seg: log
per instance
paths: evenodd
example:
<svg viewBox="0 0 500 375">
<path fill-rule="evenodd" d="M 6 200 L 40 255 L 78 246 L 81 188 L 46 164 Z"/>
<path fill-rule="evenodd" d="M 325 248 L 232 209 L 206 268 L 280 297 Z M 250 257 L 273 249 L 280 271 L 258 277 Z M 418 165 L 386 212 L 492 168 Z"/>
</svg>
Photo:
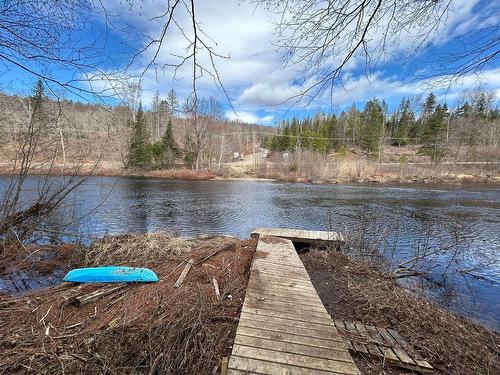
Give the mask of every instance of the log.
<svg viewBox="0 0 500 375">
<path fill-rule="evenodd" d="M 176 282 L 174 285 L 175 288 L 179 288 L 182 284 L 188 273 L 190 269 L 193 264 L 194 260 L 193 259 L 189 259 L 187 263 Z"/>
</svg>

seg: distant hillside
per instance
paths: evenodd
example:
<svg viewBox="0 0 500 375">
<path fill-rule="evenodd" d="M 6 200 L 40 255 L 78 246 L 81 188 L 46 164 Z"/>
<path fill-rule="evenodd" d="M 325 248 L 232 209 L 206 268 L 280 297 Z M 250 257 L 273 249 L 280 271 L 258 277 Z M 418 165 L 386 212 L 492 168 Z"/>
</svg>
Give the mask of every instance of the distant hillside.
<svg viewBox="0 0 500 375">
<path fill-rule="evenodd" d="M 57 125 L 51 126 L 46 136 L 64 145 L 65 161 L 81 160 L 81 156 L 85 153 L 85 159 L 89 162 L 97 159 L 117 165 L 125 161 L 129 142 L 130 124 L 134 117 L 131 110 L 123 106 L 106 106 L 67 101 L 48 101 L 51 113 L 57 115 Z M 230 159 L 234 152 L 246 152 L 262 142 L 262 133 L 275 133 L 274 128 L 219 119 L 215 119 L 206 125 L 206 144 L 203 149 L 203 167 L 211 167 L 220 160 L 222 151 L 222 161 Z M 15 143 L 15 138 L 27 123 L 30 112 L 29 99 L 0 93 L 0 147 L 3 154 L 1 162 L 7 162 Z M 174 138 L 181 150 L 190 133 L 190 121 L 180 112 L 174 116 L 170 116 L 165 113 L 146 111 L 145 117 L 151 142 L 158 141 L 164 133 L 168 120 L 172 119 Z M 62 159 L 62 151 L 57 159 Z"/>
</svg>

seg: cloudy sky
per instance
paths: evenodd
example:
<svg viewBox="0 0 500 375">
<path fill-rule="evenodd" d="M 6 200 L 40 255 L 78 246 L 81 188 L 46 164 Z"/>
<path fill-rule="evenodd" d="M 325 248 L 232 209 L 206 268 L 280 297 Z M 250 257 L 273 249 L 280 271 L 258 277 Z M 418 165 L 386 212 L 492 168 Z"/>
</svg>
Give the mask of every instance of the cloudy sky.
<svg viewBox="0 0 500 375">
<path fill-rule="evenodd" d="M 328 93 L 313 100 L 306 100 L 291 106 L 286 100 L 312 82 L 304 73 L 304 66 L 284 63 L 282 50 L 276 47 L 277 41 L 271 14 L 247 1 L 205 0 L 196 2 L 196 14 L 204 34 L 202 38 L 218 54 L 225 58 L 215 58 L 216 68 L 232 105 L 233 110 L 208 72 L 214 72 L 206 50 L 200 50 L 199 63 L 208 70 L 198 81 L 198 95 L 219 97 L 224 103 L 227 118 L 247 122 L 271 125 L 285 117 L 310 115 L 317 111 L 338 112 L 354 103 L 360 107 L 373 96 L 384 99 L 394 108 L 404 96 L 419 99 L 431 90 L 438 93 L 438 97 L 452 106 L 465 91 L 479 85 L 484 89 L 496 91 L 500 98 L 500 63 L 498 59 L 489 63 L 480 76 L 469 75 L 451 84 L 437 86 L 445 74 L 438 56 L 459 52 L 482 36 L 492 32 L 500 24 L 500 3 L 493 1 L 467 0 L 454 0 L 446 17 L 446 23 L 432 32 L 427 44 L 415 50 L 410 38 L 403 37 L 389 48 L 388 53 L 367 71 L 362 56 L 355 56 L 343 72 L 341 79 Z M 178 27 L 172 27 L 167 31 L 161 48 L 157 51 L 155 44 L 132 60 L 132 56 L 147 43 L 148 37 L 155 38 L 161 34 L 165 18 L 158 18 L 166 9 L 166 1 L 142 0 L 132 1 L 104 0 L 108 19 L 105 26 L 103 19 L 98 19 L 88 33 L 106 34 L 105 54 L 113 57 L 114 67 L 142 77 L 142 99 L 147 107 L 156 90 L 164 97 L 172 87 L 182 99 L 192 93 L 192 65 L 189 61 L 174 73 L 173 65 L 179 63 L 180 56 L 185 56 L 188 42 L 180 29 L 189 37 L 189 15 L 185 9 L 179 9 L 176 18 Z M 10 66 L 0 78 L 3 82 L 16 80 L 9 87 L 11 91 L 22 91 L 33 78 Z M 156 53 L 156 61 L 159 66 L 146 68 Z M 111 69 L 109 63 L 105 69 Z"/>
</svg>

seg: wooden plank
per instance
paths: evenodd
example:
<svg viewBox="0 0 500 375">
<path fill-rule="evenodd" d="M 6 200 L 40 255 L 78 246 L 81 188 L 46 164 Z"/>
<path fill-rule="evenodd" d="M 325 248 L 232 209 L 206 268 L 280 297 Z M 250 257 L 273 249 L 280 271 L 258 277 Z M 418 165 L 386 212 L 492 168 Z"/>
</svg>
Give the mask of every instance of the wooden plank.
<svg viewBox="0 0 500 375">
<path fill-rule="evenodd" d="M 340 350 L 330 349 L 308 345 L 286 342 L 278 341 L 270 339 L 260 338 L 250 336 L 236 335 L 235 340 L 235 344 L 260 348 L 287 353 L 295 354 L 326 359 L 339 361 L 350 362 L 351 358 L 348 352 L 344 350 Z"/>
<path fill-rule="evenodd" d="M 260 294 L 252 294 L 248 293 L 246 299 L 250 303 L 256 303 L 260 302 L 264 303 L 281 304 L 286 305 L 293 309 L 297 306 L 302 307 L 306 307 L 305 306 L 309 307 L 314 310 L 320 311 L 324 311 L 324 306 L 317 301 L 313 303 L 308 303 L 307 305 L 303 305 L 303 300 L 294 300 L 286 298 L 284 295 L 280 297 L 274 296 L 264 296 Z"/>
<path fill-rule="evenodd" d="M 190 269 L 193 264 L 194 260 L 193 259 L 189 259 L 179 277 L 174 285 L 175 288 L 179 288 L 182 284 Z"/>
<path fill-rule="evenodd" d="M 284 282 L 293 283 L 297 285 L 302 286 L 308 287 L 312 286 L 310 279 L 296 279 L 279 275 L 272 274 L 258 273 L 260 274 L 252 275 L 252 276 L 251 280 L 255 282 Z"/>
<path fill-rule="evenodd" d="M 307 298 L 299 295 L 295 295 L 283 293 L 279 293 L 265 292 L 267 293 L 256 292 L 253 290 L 247 290 L 247 294 L 254 298 L 261 300 L 267 300 L 265 299 L 271 300 L 275 299 L 280 300 L 287 302 L 294 303 L 301 305 L 314 305 L 321 306 L 321 301 L 318 296 L 318 298 Z"/>
<path fill-rule="evenodd" d="M 212 282 L 214 287 L 216 298 L 219 302 L 220 298 L 220 292 L 219 288 L 218 283 L 215 277 L 212 277 Z"/>
<path fill-rule="evenodd" d="M 297 259 L 292 259 L 292 257 L 288 257 L 287 259 L 271 258 L 263 258 L 255 259 L 252 263 L 253 266 L 257 266 L 278 267 L 284 269 L 290 269 L 295 270 L 302 271 L 306 270 L 303 264 Z"/>
<path fill-rule="evenodd" d="M 368 350 L 369 354 L 376 356 L 383 356 L 383 354 L 374 343 L 369 342 L 370 340 L 370 334 L 369 336 L 368 331 L 362 322 L 354 322 L 354 324 L 359 332 L 365 337 L 368 342 L 364 343 L 364 344 Z"/>
<path fill-rule="evenodd" d="M 281 352 L 260 348 L 256 348 L 237 344 L 233 346 L 233 355 L 249 358 L 259 359 L 270 362 L 296 366 L 325 371 L 335 371 L 344 374 L 349 374 L 358 375 L 359 373 L 353 362 L 349 362 L 329 360 L 320 358 Z"/>
<path fill-rule="evenodd" d="M 401 349 L 400 349 L 397 347 L 393 347 L 392 349 L 397 356 L 400 360 L 402 362 L 405 364 L 416 366 L 416 364 L 412 359 L 406 352 Z"/>
<path fill-rule="evenodd" d="M 368 354 L 368 350 L 364 344 L 359 343 L 354 340 L 352 340 L 352 344 L 354 348 L 355 351 L 363 353 Z M 345 323 L 344 321 L 347 330 L 349 331 L 356 332 L 357 330 L 354 324 L 346 321 Z"/>
<path fill-rule="evenodd" d="M 279 314 L 291 314 L 296 315 L 298 320 L 307 319 L 310 317 L 317 319 L 322 318 L 329 321 L 330 317 L 326 312 L 320 311 L 315 311 L 308 309 L 305 305 L 303 309 L 291 308 L 284 308 L 279 306 L 267 305 L 260 305 L 245 304 L 245 302 L 243 306 L 247 311 L 258 310 L 254 313 L 265 315 L 268 315 L 269 311 L 273 313 L 270 315 Z"/>
<path fill-rule="evenodd" d="M 342 373 L 329 372 L 290 365 L 277 363 L 269 361 L 264 361 L 252 358 L 241 357 L 236 355 L 231 355 L 229 363 L 229 370 L 228 374 L 233 374 L 229 371 L 236 370 L 241 371 L 245 374 L 276 374 L 310 375 L 327 375 L 336 374 L 341 375 Z"/>
<path fill-rule="evenodd" d="M 270 288 L 290 288 L 293 290 L 301 290 L 311 292 L 315 292 L 315 291 L 312 287 L 305 285 L 300 285 L 294 282 L 289 282 L 267 281 L 267 282 L 260 280 L 253 279 L 249 280 L 248 286 L 257 287 L 257 288 L 261 288 L 266 286 Z"/>
<path fill-rule="evenodd" d="M 240 319 L 239 325 L 250 328 L 259 329 L 281 333 L 300 335 L 306 337 L 311 337 L 329 340 L 341 340 L 339 336 L 333 335 L 332 336 L 332 332 L 327 331 L 308 328 L 301 328 L 301 327 L 278 324 L 273 324 L 262 321 L 254 320 Z"/>
<path fill-rule="evenodd" d="M 396 355 L 391 348 L 385 347 L 383 346 L 378 348 L 383 352 L 383 358 L 393 362 L 395 361 L 399 361 L 398 357 Z"/>
<path fill-rule="evenodd" d="M 299 320 L 290 320 L 286 318 L 275 316 L 276 317 L 258 315 L 249 313 L 242 311 L 240 316 L 240 320 L 246 320 L 261 321 L 272 324 L 286 325 L 286 326 L 303 328 L 308 329 L 322 330 L 325 332 L 330 332 L 336 335 L 338 334 L 335 327 L 331 324 L 297 321 Z"/>
<path fill-rule="evenodd" d="M 377 330 L 384 339 L 389 345 L 390 346 L 396 346 L 397 344 L 397 343 L 387 331 L 383 328 L 381 328 L 377 327 Z"/>
<path fill-rule="evenodd" d="M 326 316 L 316 316 L 309 314 L 299 314 L 295 312 L 286 313 L 279 311 L 265 310 L 263 309 L 249 308 L 248 307 L 244 309 L 245 313 L 250 313 L 256 315 L 260 315 L 266 317 L 279 317 L 285 319 L 291 320 L 295 320 L 305 322 L 317 323 L 331 325 L 331 320 Z"/>
<path fill-rule="evenodd" d="M 267 299 L 262 300 L 257 298 L 245 298 L 244 305 L 253 308 L 273 309 L 287 311 L 299 311 L 299 312 L 304 310 L 309 311 L 316 313 L 326 313 L 326 309 L 322 306 L 318 305 L 310 305 L 304 306 L 295 304 L 288 302 L 284 302 L 275 300 Z"/>
<path fill-rule="evenodd" d="M 221 370 L 220 375 L 228 375 L 228 371 L 229 359 L 228 357 L 223 357 L 221 361 Z"/>
<path fill-rule="evenodd" d="M 311 292 L 290 289 L 270 288 L 247 288 L 247 291 L 251 294 L 262 296 L 272 296 L 281 297 L 286 296 L 287 298 L 299 300 L 302 304 L 306 304 L 309 302 L 313 302 L 322 303 L 318 296 Z"/>
<path fill-rule="evenodd" d="M 281 228 L 264 228 L 260 227 L 255 229 L 250 235 L 255 236 L 272 236 L 284 238 L 294 241 L 308 243 L 313 243 L 325 241 L 330 242 L 344 242 L 343 234 L 330 231 L 302 230 L 297 229 Z"/>
<path fill-rule="evenodd" d="M 387 329 L 391 336 L 401 345 L 404 350 L 415 362 L 419 367 L 423 367 L 425 369 L 434 369 L 427 361 L 425 361 L 418 351 L 414 350 L 412 346 L 396 331 L 391 329 Z"/>
<path fill-rule="evenodd" d="M 285 278 L 291 280 L 302 282 L 304 283 L 311 282 L 309 277 L 306 273 L 298 272 L 293 273 L 285 271 L 281 271 L 276 269 L 252 268 L 252 271 L 257 271 L 260 278 L 271 277 L 269 278 L 278 277 Z"/>
<path fill-rule="evenodd" d="M 307 336 L 303 336 L 291 333 L 269 331 L 262 329 L 257 329 L 239 325 L 235 334 L 267 339 L 289 343 L 293 343 L 307 345 L 329 349 L 334 349 L 338 351 L 345 351 L 346 349 L 341 340 L 335 341 Z"/>
</svg>

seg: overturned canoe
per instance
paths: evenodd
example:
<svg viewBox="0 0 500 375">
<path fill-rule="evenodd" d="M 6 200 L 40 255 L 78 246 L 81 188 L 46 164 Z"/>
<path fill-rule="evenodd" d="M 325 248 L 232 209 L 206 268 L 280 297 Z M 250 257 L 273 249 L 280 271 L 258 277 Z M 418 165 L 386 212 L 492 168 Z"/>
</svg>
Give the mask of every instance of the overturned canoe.
<svg viewBox="0 0 500 375">
<path fill-rule="evenodd" d="M 88 282 L 104 282 L 108 283 L 119 282 L 158 282 L 158 277 L 151 269 L 146 268 L 119 266 L 108 266 L 106 267 L 98 267 L 74 269 L 68 272 L 64 278 L 64 281 L 69 282 L 85 283 Z"/>
</svg>

